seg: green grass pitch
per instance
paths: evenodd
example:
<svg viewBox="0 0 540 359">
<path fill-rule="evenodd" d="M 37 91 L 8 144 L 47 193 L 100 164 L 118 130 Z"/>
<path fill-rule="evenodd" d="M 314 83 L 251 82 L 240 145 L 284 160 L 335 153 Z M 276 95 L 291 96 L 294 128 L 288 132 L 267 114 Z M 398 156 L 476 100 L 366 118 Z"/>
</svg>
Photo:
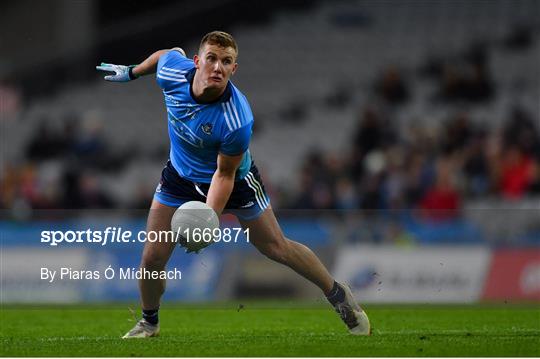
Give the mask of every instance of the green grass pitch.
<svg viewBox="0 0 540 359">
<path fill-rule="evenodd" d="M 540 356 L 540 306 L 494 305 L 446 306 L 423 305 L 381 306 L 369 305 L 365 307 L 373 325 L 373 335 L 369 337 L 355 337 L 348 334 L 337 315 L 324 305 L 297 305 L 282 303 L 248 303 L 240 310 L 238 304 L 190 305 L 174 305 L 165 303 L 161 312 L 161 334 L 160 338 L 126 340 L 119 339 L 133 324 L 127 305 L 49 306 L 2 306 L 0 313 L 1 356 L 266 356 L 518 356 Z"/>
</svg>

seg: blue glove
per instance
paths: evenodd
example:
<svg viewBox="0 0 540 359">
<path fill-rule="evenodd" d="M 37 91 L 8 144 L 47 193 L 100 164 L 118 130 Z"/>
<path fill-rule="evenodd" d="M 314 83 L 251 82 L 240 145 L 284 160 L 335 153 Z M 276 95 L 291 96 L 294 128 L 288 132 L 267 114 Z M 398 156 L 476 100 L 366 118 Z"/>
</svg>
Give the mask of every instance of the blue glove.
<svg viewBox="0 0 540 359">
<path fill-rule="evenodd" d="M 101 63 L 101 65 L 96 67 L 97 70 L 110 72 L 114 72 L 114 75 L 108 75 L 104 77 L 105 80 L 115 82 L 127 82 L 133 80 L 138 77 L 133 74 L 132 70 L 136 65 L 127 66 L 125 65 L 118 65 L 105 63 Z"/>
</svg>

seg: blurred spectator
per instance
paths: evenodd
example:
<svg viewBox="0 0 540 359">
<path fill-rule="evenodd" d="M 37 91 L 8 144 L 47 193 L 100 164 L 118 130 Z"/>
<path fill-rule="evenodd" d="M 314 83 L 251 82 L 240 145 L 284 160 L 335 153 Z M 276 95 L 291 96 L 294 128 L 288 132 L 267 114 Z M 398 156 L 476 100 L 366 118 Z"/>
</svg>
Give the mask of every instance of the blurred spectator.
<svg viewBox="0 0 540 359">
<path fill-rule="evenodd" d="M 340 166 L 334 167 L 336 161 L 328 161 L 328 159 L 323 158 L 322 153 L 318 150 L 312 150 L 308 155 L 300 177 L 299 193 L 295 201 L 294 207 L 300 209 L 306 209 L 310 208 L 317 209 L 330 209 L 335 207 L 335 201 L 334 186 L 336 173 L 332 173 L 332 171 L 340 171 Z M 328 163 L 334 163 L 331 165 Z"/>
<path fill-rule="evenodd" d="M 417 150 L 413 150 L 409 155 L 407 161 L 406 161 L 408 165 L 405 172 L 405 196 L 406 202 L 409 208 L 414 207 L 424 196 L 425 189 L 430 187 L 433 183 L 434 171 L 432 160 L 429 160 L 425 154 Z"/>
<path fill-rule="evenodd" d="M 80 128 L 74 126 L 72 120 L 65 123 L 64 133 L 72 139 L 69 144 L 73 150 L 72 154 L 87 167 L 105 172 L 114 172 L 122 170 L 128 163 L 129 161 L 138 156 L 138 147 L 134 144 L 122 149 L 117 149 L 113 151 L 105 136 L 103 129 L 103 122 L 100 113 L 96 111 L 90 111 L 84 114 Z"/>
<path fill-rule="evenodd" d="M 450 153 L 459 150 L 463 149 L 468 143 L 472 134 L 472 129 L 470 125 L 468 114 L 464 112 L 458 114 L 455 118 L 451 119 L 447 124 L 445 134 L 443 141 L 443 152 Z"/>
<path fill-rule="evenodd" d="M 444 158 L 439 159 L 437 163 L 436 179 L 434 185 L 428 189 L 426 193 L 420 201 L 420 207 L 424 217 L 433 220 L 445 220 L 454 219 L 458 217 L 461 206 L 461 197 L 456 187 L 455 168 L 454 160 L 448 156 Z"/>
<path fill-rule="evenodd" d="M 367 106 L 362 112 L 358 127 L 353 141 L 353 145 L 358 155 L 362 157 L 372 150 L 380 147 L 383 143 L 383 134 L 382 121 L 378 112 L 372 106 Z"/>
<path fill-rule="evenodd" d="M 300 209 L 306 209 L 315 208 L 315 204 L 313 199 L 312 194 L 314 190 L 314 180 L 313 175 L 309 169 L 305 165 L 301 170 L 299 177 L 299 187 L 298 193 L 292 205 L 293 208 Z"/>
<path fill-rule="evenodd" d="M 529 185 L 528 192 L 531 194 L 535 195 L 539 195 L 540 193 L 540 161 L 536 160 L 532 163 L 531 178 Z"/>
<path fill-rule="evenodd" d="M 404 167 L 405 154 L 402 148 L 398 146 L 394 146 L 387 151 L 387 169 L 382 187 L 383 199 L 385 203 L 385 207 L 394 210 L 407 208 L 407 205 L 405 201 L 406 179 Z"/>
<path fill-rule="evenodd" d="M 13 163 L 5 163 L 0 173 L 2 174 L 0 181 L 0 201 L 2 205 L 2 208 L 11 208 L 14 203 L 18 201 L 23 201 L 29 204 L 30 200 L 25 198 L 22 190 L 23 186 L 27 188 L 26 193 L 31 198 L 34 192 L 31 185 L 27 184 L 33 182 L 28 180 L 32 173 L 30 165 L 22 166 L 18 166 Z M 27 174 L 24 176 L 25 170 Z"/>
<path fill-rule="evenodd" d="M 37 183 L 37 179 L 36 170 L 35 166 L 31 165 L 27 165 L 20 169 L 19 175 L 17 179 L 18 183 L 18 187 L 16 190 L 16 195 L 21 197 L 28 203 L 33 207 L 39 203 L 39 195 Z"/>
<path fill-rule="evenodd" d="M 42 162 L 36 169 L 36 181 L 35 183 L 37 195 L 35 199 L 32 207 L 39 209 L 57 209 L 61 208 L 61 192 L 62 188 L 61 184 L 62 170 L 62 163 L 59 161 L 48 161 L 46 162 Z"/>
<path fill-rule="evenodd" d="M 464 154 L 465 158 L 463 171 L 467 180 L 466 187 L 466 193 L 471 197 L 476 197 L 488 194 L 490 187 L 489 181 L 490 179 L 490 171 L 485 149 L 487 145 L 486 140 L 486 135 L 483 133 L 477 133 L 470 140 Z"/>
<path fill-rule="evenodd" d="M 135 209 L 145 209 L 149 208 L 152 201 L 153 195 L 153 191 L 155 186 L 151 186 L 143 182 L 139 182 L 135 188 L 133 198 L 130 202 L 129 207 Z"/>
<path fill-rule="evenodd" d="M 36 132 L 35 132 L 33 137 L 31 138 L 27 147 L 26 154 L 29 159 L 38 161 L 57 157 L 64 154 L 65 149 L 63 146 L 63 139 L 54 132 L 50 124 L 50 119 L 44 116 L 41 119 Z"/>
<path fill-rule="evenodd" d="M 383 151 L 373 150 L 364 157 L 364 165 L 365 173 L 360 182 L 360 191 L 361 195 L 360 208 L 365 209 L 377 209 L 383 207 L 383 199 L 381 189 L 384 173 L 386 166 L 386 159 Z"/>
<path fill-rule="evenodd" d="M 336 185 L 336 208 L 341 209 L 350 210 L 357 209 L 359 204 L 357 192 L 355 187 L 350 179 L 346 177 L 342 177 L 337 180 Z"/>
<path fill-rule="evenodd" d="M 378 209 L 382 207 L 383 201 L 382 195 L 380 191 L 381 179 L 381 175 L 375 175 L 371 174 L 364 177 L 360 187 L 361 189 L 360 205 L 360 209 L 369 210 Z"/>
<path fill-rule="evenodd" d="M 3 114 L 0 117 L 0 121 L 7 119 L 11 116 L 16 114 L 20 111 L 22 99 L 21 92 L 17 87 L 11 84 L 4 83 L 0 83 L 0 114 Z"/>
<path fill-rule="evenodd" d="M 375 92 L 389 103 L 392 104 L 399 104 L 403 103 L 408 100 L 410 91 L 397 67 L 392 66 L 384 70 L 380 77 L 375 84 Z"/>
<path fill-rule="evenodd" d="M 337 110 L 345 108 L 351 100 L 352 93 L 350 84 L 338 84 L 335 88 L 328 96 L 325 100 L 327 106 Z"/>
<path fill-rule="evenodd" d="M 95 114 L 91 113 L 83 120 L 83 125 L 79 132 L 74 144 L 74 150 L 76 155 L 84 162 L 91 166 L 98 166 L 107 156 L 108 147 L 103 135 L 103 126 L 101 121 Z"/>
<path fill-rule="evenodd" d="M 478 102 L 491 99 L 493 95 L 494 91 L 493 85 L 488 73 L 486 66 L 482 64 L 473 64 L 472 67 L 472 76 L 465 80 L 465 93 L 463 94 L 463 98 L 474 102 Z"/>
<path fill-rule="evenodd" d="M 292 124 L 296 123 L 297 124 L 302 122 L 306 120 L 307 110 L 308 112 L 307 106 L 305 102 L 299 99 L 295 100 L 292 100 L 289 104 L 284 107 L 280 109 L 279 115 L 279 119 L 284 122 Z"/>
<path fill-rule="evenodd" d="M 94 208 L 98 209 L 103 208 L 113 208 L 113 202 L 111 198 L 103 191 L 99 179 L 95 175 L 91 173 L 83 172 L 78 179 L 78 185 L 80 196 L 79 195 L 80 203 L 80 208 Z"/>
<path fill-rule="evenodd" d="M 384 142 L 384 131 L 382 127 L 382 121 L 378 112 L 373 106 L 366 106 L 362 110 L 357 129 L 353 137 L 352 152 L 350 167 L 351 167 L 351 174 L 354 179 L 359 179 L 362 175 L 364 171 L 364 156 L 371 151 L 382 146 Z"/>
<path fill-rule="evenodd" d="M 530 48 L 533 43 L 534 38 L 533 35 L 533 30 L 528 26 L 521 24 L 516 24 L 504 40 L 504 44 L 506 48 L 513 50 L 524 50 Z"/>
<path fill-rule="evenodd" d="M 503 130 L 503 145 L 507 147 L 517 146 L 525 153 L 540 158 L 540 134 L 538 130 L 538 119 L 534 120 L 533 117 L 520 107 L 514 106 L 509 116 L 509 119 L 506 123 Z"/>
<path fill-rule="evenodd" d="M 96 174 L 88 171 L 82 171 L 77 167 L 72 167 L 64 173 L 63 182 L 65 196 L 63 200 L 64 208 L 73 209 L 80 209 L 89 208 L 93 209 L 108 208 L 115 208 L 114 202 L 104 191 L 99 179 Z"/>
<path fill-rule="evenodd" d="M 485 64 L 481 62 L 471 64 L 455 63 L 451 62 L 444 65 L 440 80 L 440 90 L 438 98 L 448 102 L 460 100 L 464 100 L 472 102 L 480 102 L 490 100 L 494 94 L 494 86 Z"/>
<path fill-rule="evenodd" d="M 505 150 L 502 156 L 502 161 L 500 165 L 500 180 L 499 184 L 501 193 L 505 198 L 512 199 L 517 199 L 522 198 L 532 184 L 534 179 L 534 163 L 532 158 L 524 153 L 516 146 L 511 146 Z"/>
<path fill-rule="evenodd" d="M 465 92 L 465 88 L 464 82 L 457 68 L 452 64 L 446 64 L 443 68 L 441 76 L 441 87 L 439 97 L 444 100 L 451 101 L 460 98 Z"/>
</svg>

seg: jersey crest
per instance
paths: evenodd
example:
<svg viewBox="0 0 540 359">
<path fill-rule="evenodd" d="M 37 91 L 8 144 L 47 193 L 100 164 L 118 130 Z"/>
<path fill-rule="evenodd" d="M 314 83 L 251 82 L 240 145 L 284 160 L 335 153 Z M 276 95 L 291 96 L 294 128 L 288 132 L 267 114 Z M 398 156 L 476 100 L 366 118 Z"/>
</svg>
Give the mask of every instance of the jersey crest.
<svg viewBox="0 0 540 359">
<path fill-rule="evenodd" d="M 211 123 L 204 123 L 206 124 L 202 124 L 201 127 L 202 130 L 205 134 L 210 135 L 212 134 L 212 130 L 213 126 Z"/>
</svg>

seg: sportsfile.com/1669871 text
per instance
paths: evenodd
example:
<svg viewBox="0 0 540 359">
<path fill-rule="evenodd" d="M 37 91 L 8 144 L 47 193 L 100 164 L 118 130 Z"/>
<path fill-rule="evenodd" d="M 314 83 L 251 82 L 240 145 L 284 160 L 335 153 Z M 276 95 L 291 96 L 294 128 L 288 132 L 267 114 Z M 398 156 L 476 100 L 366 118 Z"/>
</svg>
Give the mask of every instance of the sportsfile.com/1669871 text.
<svg viewBox="0 0 540 359">
<path fill-rule="evenodd" d="M 89 228 L 85 230 L 69 230 L 65 231 L 55 230 L 45 230 L 41 232 L 40 242 L 52 246 L 88 243 L 95 244 L 103 246 L 110 243 L 126 243 L 165 242 L 179 243 L 180 239 L 185 241 L 197 243 L 201 242 L 208 243 L 212 242 L 237 243 L 242 241 L 249 242 L 249 229 L 235 228 L 228 228 L 202 229 L 197 228 L 193 229 L 180 229 L 176 232 L 172 231 L 146 231 L 142 230 L 135 233 L 130 230 L 124 230 L 120 227 L 108 227 L 103 230 L 93 230 Z"/>
</svg>

